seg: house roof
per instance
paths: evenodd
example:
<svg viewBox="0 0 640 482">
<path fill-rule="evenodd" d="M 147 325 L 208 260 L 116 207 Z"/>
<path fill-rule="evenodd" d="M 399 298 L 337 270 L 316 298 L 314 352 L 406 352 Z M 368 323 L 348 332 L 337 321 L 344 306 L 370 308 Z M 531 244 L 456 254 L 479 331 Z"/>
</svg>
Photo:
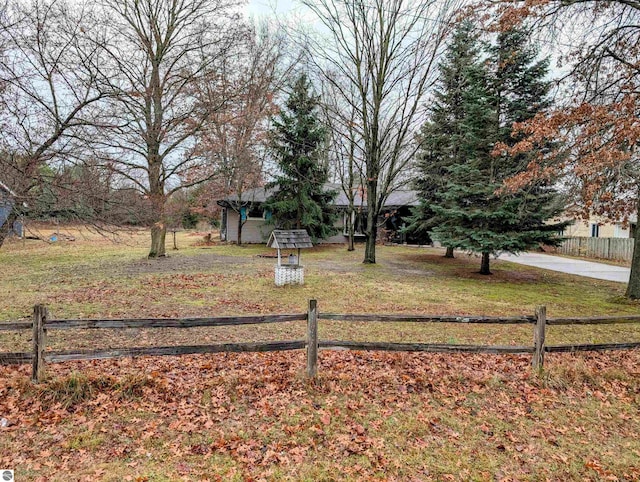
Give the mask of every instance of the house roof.
<svg viewBox="0 0 640 482">
<path fill-rule="evenodd" d="M 297 230 L 274 230 L 271 234 L 267 243 L 267 247 L 270 247 L 278 249 L 303 248 L 309 248 L 313 247 L 312 241 L 307 231 L 303 229 Z"/>
<path fill-rule="evenodd" d="M 405 189 L 398 189 L 389 194 L 384 204 L 384 208 L 391 208 L 403 206 L 416 206 L 419 204 L 417 191 Z M 267 189 L 264 186 L 248 190 L 242 195 L 242 202 L 259 203 L 263 203 L 277 190 L 274 188 Z M 348 207 L 349 201 L 340 184 L 330 183 L 326 183 L 324 189 L 337 191 L 337 195 L 332 204 L 338 207 Z M 366 196 L 363 196 L 361 191 L 358 187 L 355 191 L 355 197 L 354 202 L 355 206 L 366 206 Z M 224 206 L 232 202 L 238 202 L 238 195 L 231 195 L 224 199 L 217 202 L 219 205 Z"/>
</svg>

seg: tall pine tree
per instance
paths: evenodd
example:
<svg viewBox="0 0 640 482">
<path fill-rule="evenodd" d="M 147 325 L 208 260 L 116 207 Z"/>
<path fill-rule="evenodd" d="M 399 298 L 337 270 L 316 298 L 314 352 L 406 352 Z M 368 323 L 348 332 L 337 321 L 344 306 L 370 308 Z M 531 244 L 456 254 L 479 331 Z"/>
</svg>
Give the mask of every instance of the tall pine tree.
<svg viewBox="0 0 640 482">
<path fill-rule="evenodd" d="M 327 163 L 323 159 L 323 150 L 326 134 L 316 112 L 318 105 L 318 97 L 312 94 L 311 84 L 305 75 L 301 75 L 295 83 L 283 109 L 274 121 L 271 133 L 271 151 L 278 165 L 280 172 L 273 181 L 267 184 L 267 188 L 275 188 L 274 194 L 265 202 L 265 209 L 272 211 L 272 220 L 279 229 L 305 229 L 314 240 L 324 239 L 336 233 L 335 223 L 337 216 L 331 204 L 338 192 L 324 189 L 328 179 Z"/>
<path fill-rule="evenodd" d="M 487 105 L 487 98 L 485 73 L 481 61 L 481 50 L 473 24 L 469 21 L 463 21 L 454 33 L 446 51 L 444 61 L 439 64 L 440 75 L 430 111 L 430 120 L 424 124 L 419 135 L 420 149 L 418 153 L 417 166 L 419 174 L 414 183 L 414 187 L 420 192 L 419 205 L 413 210 L 408 231 L 420 236 L 431 233 L 435 227 L 443 223 L 432 207 L 445 190 L 449 168 L 456 165 L 464 164 L 480 155 L 487 156 L 488 150 L 485 138 L 487 134 L 486 127 L 490 122 L 488 117 L 490 109 Z M 446 257 L 453 257 L 453 246 L 448 246 Z M 486 112 L 486 117 L 473 118 L 476 114 Z"/>
<path fill-rule="evenodd" d="M 555 235 L 567 224 L 546 222 L 562 211 L 563 205 L 551 187 L 542 184 L 512 193 L 502 193 L 500 189 L 504 180 L 525 168 L 528 162 L 525 156 L 511 157 L 493 157 L 490 152 L 497 141 L 512 145 L 516 140 L 511 137 L 512 125 L 527 119 L 548 106 L 548 84 L 545 80 L 548 68 L 547 60 L 537 61 L 537 49 L 531 47 L 526 33 L 522 29 L 500 33 L 495 46 L 488 48 L 489 59 L 482 64 L 478 58 L 471 68 L 461 69 L 466 82 L 461 95 L 464 117 L 458 124 L 460 131 L 449 134 L 449 146 L 465 153 L 444 164 L 443 180 L 429 205 L 437 222 L 432 230 L 433 236 L 445 245 L 482 254 L 480 274 L 490 274 L 490 256 L 504 251 L 517 253 L 544 244 L 558 244 L 559 238 Z M 460 45 L 463 52 L 468 46 Z M 462 26 L 457 35 L 467 27 Z M 458 44 L 453 41 L 452 49 Z"/>
</svg>

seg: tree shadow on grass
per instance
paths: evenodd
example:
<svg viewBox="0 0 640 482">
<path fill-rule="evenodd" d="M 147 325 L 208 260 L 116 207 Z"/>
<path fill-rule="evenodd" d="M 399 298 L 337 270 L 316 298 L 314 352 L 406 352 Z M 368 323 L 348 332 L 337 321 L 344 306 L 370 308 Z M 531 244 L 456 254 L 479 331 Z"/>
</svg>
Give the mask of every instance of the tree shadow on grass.
<svg viewBox="0 0 640 482">
<path fill-rule="evenodd" d="M 483 275 L 479 273 L 480 261 L 479 256 L 456 253 L 456 258 L 445 258 L 442 254 L 428 253 L 411 253 L 402 255 L 402 259 L 409 262 L 415 267 L 422 267 L 423 271 L 437 277 L 477 280 L 488 283 L 517 283 L 526 284 L 553 281 L 554 275 L 550 278 L 547 273 L 539 272 L 535 270 L 524 270 L 519 267 L 506 266 L 501 260 L 491 260 L 491 275 Z"/>
</svg>

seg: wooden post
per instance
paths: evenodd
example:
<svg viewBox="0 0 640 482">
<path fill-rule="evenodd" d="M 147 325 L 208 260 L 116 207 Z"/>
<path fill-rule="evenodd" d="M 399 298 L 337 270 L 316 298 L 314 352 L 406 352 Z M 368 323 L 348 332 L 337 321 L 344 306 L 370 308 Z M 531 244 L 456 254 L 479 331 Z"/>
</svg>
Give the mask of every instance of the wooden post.
<svg viewBox="0 0 640 482">
<path fill-rule="evenodd" d="M 545 346 L 546 328 L 546 306 L 538 306 L 535 311 L 536 323 L 534 327 L 534 350 L 532 362 L 533 369 L 542 370 L 544 363 Z"/>
<path fill-rule="evenodd" d="M 308 313 L 307 340 L 307 369 L 306 373 L 308 378 L 315 378 L 317 374 L 318 348 L 318 321 L 317 300 L 310 300 L 309 303 Z"/>
<path fill-rule="evenodd" d="M 40 382 L 44 375 L 45 363 L 44 354 L 46 346 L 46 333 L 45 324 L 48 318 L 48 309 L 42 305 L 35 305 L 33 315 L 33 349 L 32 372 L 32 380 L 35 382 Z"/>
</svg>

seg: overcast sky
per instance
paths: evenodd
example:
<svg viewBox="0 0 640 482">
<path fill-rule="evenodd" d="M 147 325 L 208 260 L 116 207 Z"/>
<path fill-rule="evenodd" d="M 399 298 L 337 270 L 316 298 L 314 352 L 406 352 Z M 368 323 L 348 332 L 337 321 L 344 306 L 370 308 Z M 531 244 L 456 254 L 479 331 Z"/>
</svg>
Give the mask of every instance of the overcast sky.
<svg viewBox="0 0 640 482">
<path fill-rule="evenodd" d="M 291 13 L 294 8 L 292 0 L 250 0 L 246 7 L 247 16 L 259 17 L 264 16 L 270 16 L 275 14 L 280 15 L 284 14 L 285 15 Z"/>
</svg>

